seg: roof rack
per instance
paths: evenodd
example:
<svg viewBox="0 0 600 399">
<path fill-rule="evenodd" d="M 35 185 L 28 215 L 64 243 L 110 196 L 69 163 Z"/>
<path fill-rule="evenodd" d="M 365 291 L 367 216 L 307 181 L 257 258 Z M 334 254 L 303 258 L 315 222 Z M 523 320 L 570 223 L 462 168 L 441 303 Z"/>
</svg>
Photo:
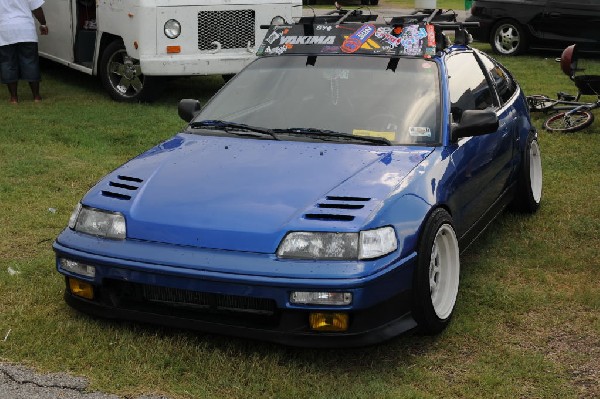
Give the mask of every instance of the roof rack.
<svg viewBox="0 0 600 399">
<path fill-rule="evenodd" d="M 458 22 L 455 11 L 444 11 L 440 9 L 416 11 L 408 15 L 401 15 L 383 19 L 385 23 L 377 22 L 378 14 L 365 14 L 362 9 L 344 10 L 338 7 L 324 15 L 315 15 L 308 17 L 302 17 L 292 24 L 271 26 L 256 55 L 280 55 L 284 53 L 299 53 L 340 54 L 363 53 L 387 55 L 392 57 L 405 56 L 421 56 L 429 58 L 446 49 L 452 44 L 445 31 L 454 31 L 454 45 L 468 45 L 473 40 L 465 28 L 478 26 L 478 22 Z"/>
</svg>

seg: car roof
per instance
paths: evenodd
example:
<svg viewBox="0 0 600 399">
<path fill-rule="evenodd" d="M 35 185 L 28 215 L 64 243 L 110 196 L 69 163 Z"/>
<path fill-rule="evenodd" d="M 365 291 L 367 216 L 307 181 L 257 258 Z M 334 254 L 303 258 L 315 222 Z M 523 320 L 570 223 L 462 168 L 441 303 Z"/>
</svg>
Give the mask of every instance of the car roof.
<svg viewBox="0 0 600 399">
<path fill-rule="evenodd" d="M 320 55 L 330 54 L 349 55 L 375 55 L 403 57 L 417 57 L 432 58 L 450 50 L 456 45 L 466 47 L 472 40 L 466 29 L 470 26 L 478 26 L 478 23 L 466 22 L 457 22 L 455 12 L 438 10 L 417 11 L 408 15 L 400 15 L 387 18 L 384 23 L 376 23 L 378 16 L 374 14 L 364 14 L 362 10 L 347 10 L 337 9 L 324 15 L 307 17 L 303 17 L 294 24 L 273 25 L 268 27 L 268 31 L 257 52 L 257 56 L 279 56 L 291 54 Z M 454 31 L 454 42 L 450 41 L 445 32 Z"/>
</svg>

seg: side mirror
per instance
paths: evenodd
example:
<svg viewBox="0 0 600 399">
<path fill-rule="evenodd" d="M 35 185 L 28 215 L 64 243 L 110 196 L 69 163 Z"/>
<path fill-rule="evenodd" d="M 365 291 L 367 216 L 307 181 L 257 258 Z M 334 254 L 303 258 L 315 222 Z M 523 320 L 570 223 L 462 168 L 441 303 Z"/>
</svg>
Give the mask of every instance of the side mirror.
<svg viewBox="0 0 600 399">
<path fill-rule="evenodd" d="M 201 109 L 200 101 L 193 99 L 181 99 L 178 105 L 178 114 L 180 118 L 187 122 L 191 121 Z"/>
<path fill-rule="evenodd" d="M 498 118 L 495 111 L 486 109 L 487 110 L 465 110 L 462 114 L 460 122 L 452 127 L 451 136 L 451 141 L 456 142 L 459 138 L 466 137 L 477 136 L 492 133 L 498 130 L 499 124 Z"/>
</svg>

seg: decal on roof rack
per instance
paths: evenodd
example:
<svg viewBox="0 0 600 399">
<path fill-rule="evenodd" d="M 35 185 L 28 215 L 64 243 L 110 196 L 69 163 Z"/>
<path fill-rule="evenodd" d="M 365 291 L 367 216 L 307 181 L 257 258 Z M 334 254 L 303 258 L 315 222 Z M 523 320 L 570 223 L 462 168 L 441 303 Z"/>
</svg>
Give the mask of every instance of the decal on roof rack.
<svg viewBox="0 0 600 399">
<path fill-rule="evenodd" d="M 367 23 L 361 25 L 355 24 L 301 24 L 281 26 L 271 26 L 257 52 L 257 56 L 264 56 L 281 55 L 285 53 L 304 54 L 377 54 L 430 57 L 436 53 L 436 37 L 434 27 L 426 22 L 418 22 L 418 23 L 401 26 L 378 25 Z"/>
</svg>

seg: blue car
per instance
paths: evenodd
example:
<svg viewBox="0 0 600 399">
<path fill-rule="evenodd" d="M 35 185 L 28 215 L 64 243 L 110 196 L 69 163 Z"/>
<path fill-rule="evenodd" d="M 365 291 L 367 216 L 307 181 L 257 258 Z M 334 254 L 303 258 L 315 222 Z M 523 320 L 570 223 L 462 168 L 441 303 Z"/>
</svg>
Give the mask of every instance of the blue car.
<svg viewBox="0 0 600 399">
<path fill-rule="evenodd" d="M 542 168 L 537 133 L 530 120 L 525 95 L 511 74 L 494 59 L 468 46 L 467 25 L 439 12 L 396 17 L 384 24 L 375 23 L 374 16 L 340 10 L 335 13 L 269 28 L 255 61 L 226 84 L 203 108 L 196 100 L 181 100 L 178 114 L 189 123 L 182 132 L 133 159 L 104 177 L 83 197 L 54 244 L 57 270 L 66 277 L 65 302 L 88 314 L 271 341 L 289 345 L 319 347 L 359 346 L 380 342 L 415 328 L 423 334 L 438 334 L 451 322 L 459 288 L 460 254 L 506 206 L 522 212 L 536 212 L 542 196 Z"/>
</svg>

